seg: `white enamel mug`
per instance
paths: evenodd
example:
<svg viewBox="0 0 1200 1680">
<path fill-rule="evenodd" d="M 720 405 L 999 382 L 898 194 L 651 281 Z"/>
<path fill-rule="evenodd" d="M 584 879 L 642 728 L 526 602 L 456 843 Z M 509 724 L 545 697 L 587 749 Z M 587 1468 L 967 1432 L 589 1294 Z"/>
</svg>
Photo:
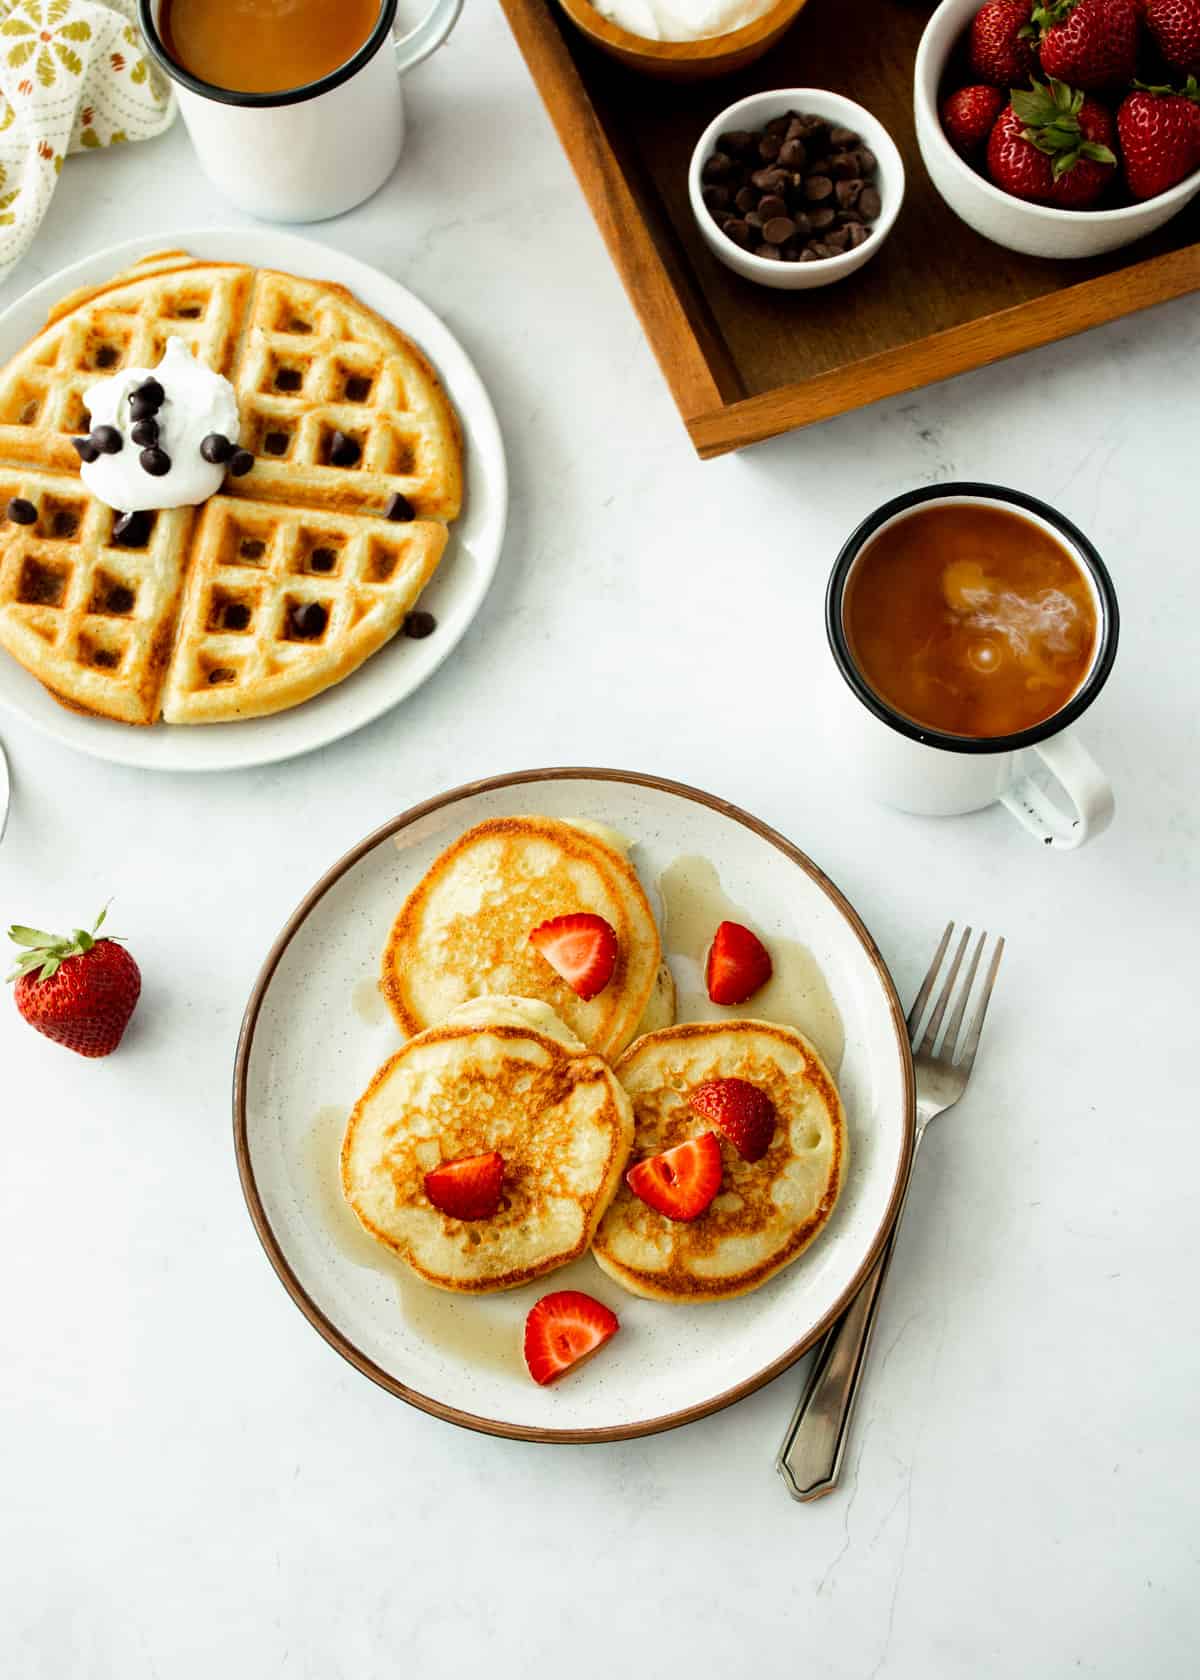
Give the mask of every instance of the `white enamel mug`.
<svg viewBox="0 0 1200 1680">
<path fill-rule="evenodd" d="M 900 495 L 864 520 L 842 548 L 830 577 L 826 602 L 826 627 L 833 656 L 844 683 L 837 685 L 836 721 L 845 742 L 845 763 L 867 793 L 883 803 L 920 815 L 945 816 L 968 813 L 1000 801 L 1043 845 L 1073 850 L 1103 831 L 1113 818 L 1114 800 L 1110 783 L 1070 728 L 1098 695 L 1112 667 L 1119 634 L 1119 612 L 1111 579 L 1095 548 L 1075 525 L 1046 504 L 1020 492 L 986 484 L 964 482 L 939 485 Z M 852 656 L 844 622 L 845 589 L 863 552 L 886 528 L 919 507 L 1000 503 L 1041 528 L 1068 550 L 1091 585 L 1097 621 L 1096 643 L 1088 673 L 1060 711 L 1027 731 L 1001 738 L 976 739 L 950 735 L 920 724 L 890 707 L 868 684 Z M 1057 786 L 1057 795 L 1045 788 L 1046 771 Z"/>
<path fill-rule="evenodd" d="M 204 172 L 223 195 L 242 210 L 268 221 L 303 222 L 322 220 L 348 210 L 376 192 L 395 168 L 404 142 L 404 112 L 400 77 L 443 43 L 461 13 L 463 0 L 432 0 L 431 10 L 411 32 L 398 38 L 393 34 L 397 0 L 383 0 L 376 25 L 354 57 L 313 84 L 274 93 L 248 93 L 220 88 L 191 75 L 169 56 L 156 27 L 162 0 L 138 0 L 141 30 L 158 65 L 175 82 L 184 119 Z"/>
</svg>

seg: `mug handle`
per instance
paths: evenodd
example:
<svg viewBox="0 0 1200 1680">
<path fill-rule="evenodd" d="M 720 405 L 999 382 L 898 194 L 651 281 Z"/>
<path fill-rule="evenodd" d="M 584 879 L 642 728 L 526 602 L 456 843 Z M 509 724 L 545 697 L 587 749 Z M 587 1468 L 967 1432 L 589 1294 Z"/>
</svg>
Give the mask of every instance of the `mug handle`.
<svg viewBox="0 0 1200 1680">
<path fill-rule="evenodd" d="M 1077 849 L 1109 826 L 1116 808 L 1112 787 L 1096 762 L 1073 734 L 1067 732 L 1032 747 L 1066 793 L 1076 814 L 1068 816 L 1028 775 L 1018 777 L 1001 802 L 1034 837 L 1057 849 Z"/>
<path fill-rule="evenodd" d="M 397 73 L 403 74 L 432 54 L 446 39 L 461 15 L 464 0 L 436 0 L 428 14 L 404 36 L 393 39 Z"/>
</svg>

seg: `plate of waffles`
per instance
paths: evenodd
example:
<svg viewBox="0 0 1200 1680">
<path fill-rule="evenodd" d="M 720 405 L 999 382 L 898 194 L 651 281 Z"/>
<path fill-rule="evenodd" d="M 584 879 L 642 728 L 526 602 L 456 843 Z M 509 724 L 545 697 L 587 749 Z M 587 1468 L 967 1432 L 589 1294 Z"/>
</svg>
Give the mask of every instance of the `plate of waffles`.
<svg viewBox="0 0 1200 1680">
<path fill-rule="evenodd" d="M 414 691 L 452 651 L 481 605 L 499 561 L 508 506 L 504 445 L 490 399 L 466 352 L 432 311 L 397 281 L 336 250 L 270 228 L 188 231 L 106 249 L 39 284 L 0 317 L 0 705 L 66 745 L 110 761 L 161 770 L 216 770 L 267 764 L 325 745 L 370 722 Z M 175 365 L 184 354 L 229 381 L 238 412 L 237 454 L 215 470 L 216 491 L 198 504 L 123 514 L 88 490 L 89 441 L 115 429 L 94 424 L 83 399 L 99 403 L 101 382 L 144 379 Z M 109 461 L 147 461 L 135 423 Z M 161 443 L 169 443 L 173 394 L 167 389 Z"/>
<path fill-rule="evenodd" d="M 799 1358 L 844 1309 L 879 1252 L 895 1215 L 912 1152 L 914 1085 L 905 1022 L 888 971 L 853 906 L 802 850 L 750 814 L 706 792 L 631 771 L 559 767 L 517 773 L 458 788 L 400 815 L 367 837 L 315 882 L 266 957 L 243 1019 L 234 1075 L 234 1147 L 249 1212 L 275 1273 L 312 1326 L 355 1367 L 392 1394 L 445 1420 L 488 1433 L 538 1441 L 613 1441 L 687 1424 L 752 1393 Z"/>
</svg>

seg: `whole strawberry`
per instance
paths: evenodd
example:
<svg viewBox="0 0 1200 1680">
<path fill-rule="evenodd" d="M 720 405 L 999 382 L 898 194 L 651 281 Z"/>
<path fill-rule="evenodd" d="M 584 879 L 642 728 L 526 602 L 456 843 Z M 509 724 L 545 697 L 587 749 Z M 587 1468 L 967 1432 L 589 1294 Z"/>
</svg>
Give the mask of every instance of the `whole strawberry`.
<svg viewBox="0 0 1200 1680">
<path fill-rule="evenodd" d="M 1033 23 L 1040 32 L 1038 55 L 1043 73 L 1088 91 L 1124 87 L 1136 74 L 1141 0 L 1045 0 L 1034 8 Z"/>
<path fill-rule="evenodd" d="M 1132 195 L 1139 200 L 1150 199 L 1169 189 L 1200 166 L 1200 86 L 1192 76 L 1181 94 L 1166 88 L 1137 88 L 1125 98 L 1117 112 L 1117 125 L 1124 162 L 1126 182 Z"/>
<path fill-rule="evenodd" d="M 1007 101 L 1001 89 L 985 84 L 977 84 L 957 90 L 945 100 L 941 109 L 941 120 L 948 139 L 960 156 L 970 159 L 982 152 L 995 122 Z"/>
<path fill-rule="evenodd" d="M 1200 0 L 1145 0 L 1145 19 L 1147 26 L 1167 65 L 1180 75 L 1200 74 Z"/>
<path fill-rule="evenodd" d="M 14 999 L 23 1018 L 40 1033 L 86 1057 L 103 1057 L 117 1048 L 140 995 L 141 977 L 137 962 L 113 937 L 95 938 L 107 915 L 102 911 L 90 933 L 78 928 L 66 938 L 14 924 L 8 935 L 23 951 L 8 979 L 15 980 Z"/>
<path fill-rule="evenodd" d="M 969 33 L 968 57 L 972 73 L 979 81 L 1003 88 L 1026 83 L 1037 67 L 1031 23 L 1032 0 L 988 0 L 973 17 Z"/>
<path fill-rule="evenodd" d="M 994 125 L 987 147 L 987 171 L 996 186 L 1026 201 L 1075 210 L 1088 209 L 1097 202 L 1114 178 L 1117 160 L 1112 144 L 1116 138 L 1112 116 L 1102 104 L 1054 79 L 1047 86 L 1035 81 L 1029 91 L 1012 89 L 1010 102 Z"/>
</svg>

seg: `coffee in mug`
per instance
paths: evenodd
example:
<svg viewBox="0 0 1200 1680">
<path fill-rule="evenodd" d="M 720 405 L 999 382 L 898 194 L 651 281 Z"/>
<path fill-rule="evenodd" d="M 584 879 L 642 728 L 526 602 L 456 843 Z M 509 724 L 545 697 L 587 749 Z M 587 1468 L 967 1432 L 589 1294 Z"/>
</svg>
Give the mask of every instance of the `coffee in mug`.
<svg viewBox="0 0 1200 1680">
<path fill-rule="evenodd" d="M 847 774 L 880 801 L 917 814 L 950 817 L 1001 802 L 1036 839 L 1051 848 L 1074 849 L 1104 830 L 1113 817 L 1112 787 L 1070 727 L 1100 694 L 1115 659 L 1120 619 L 1112 580 L 1090 540 L 1059 511 L 1018 490 L 965 481 L 928 487 L 896 497 L 863 520 L 842 548 L 831 575 L 825 608 L 830 649 L 844 685 L 831 690 L 829 726 L 841 736 L 839 759 Z"/>
<path fill-rule="evenodd" d="M 864 678 L 884 702 L 917 723 L 950 735 L 977 739 L 1013 736 L 1053 717 L 1080 687 L 1091 665 L 1097 637 L 1097 609 L 1090 580 L 1063 544 L 1040 526 L 1003 504 L 941 503 L 918 508 L 887 526 L 865 546 L 847 583 L 842 609 L 850 651 Z"/>
<path fill-rule="evenodd" d="M 309 86 L 350 60 L 369 38 L 380 16 L 380 0 L 162 0 L 157 24 L 165 49 L 180 67 L 208 85 L 239 92 L 270 93 Z"/>
</svg>

